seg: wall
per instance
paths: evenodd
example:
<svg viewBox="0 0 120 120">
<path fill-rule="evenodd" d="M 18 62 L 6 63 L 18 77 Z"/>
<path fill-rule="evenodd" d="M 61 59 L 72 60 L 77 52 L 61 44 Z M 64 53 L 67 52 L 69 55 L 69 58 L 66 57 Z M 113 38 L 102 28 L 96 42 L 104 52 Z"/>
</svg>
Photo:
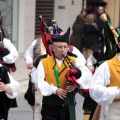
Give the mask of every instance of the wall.
<svg viewBox="0 0 120 120">
<path fill-rule="evenodd" d="M 75 21 L 76 17 L 80 12 L 82 8 L 82 0 L 55 0 L 55 6 L 54 15 L 54 19 L 56 19 L 58 24 L 60 27 L 61 28 L 65 31 L 66 31 L 68 27 L 72 27 L 73 22 Z M 61 7 L 64 9 L 59 9 L 59 7 Z M 74 4 L 72 4 L 72 1 L 74 1 Z"/>
<path fill-rule="evenodd" d="M 107 7 L 106 11 L 107 9 L 107 12 L 110 16 L 113 28 L 114 27 L 115 27 L 119 26 L 120 18 L 120 0 L 103 0 L 106 1 L 108 3 Z"/>
<path fill-rule="evenodd" d="M 24 24 L 25 18 L 25 13 L 24 15 L 25 11 L 25 3 L 24 5 L 25 1 L 23 0 L 19 0 L 19 14 L 18 12 L 19 17 L 18 20 L 19 18 L 18 23 L 18 52 L 20 53 L 24 52 L 24 41 L 25 39 L 24 40 L 25 36 L 24 38 L 25 28 Z"/>
<path fill-rule="evenodd" d="M 25 49 L 27 49 L 28 48 L 35 38 L 34 34 L 35 36 L 35 5 L 36 1 L 34 0 L 25 0 L 25 42 L 24 46 L 25 44 Z"/>
<path fill-rule="evenodd" d="M 35 38 L 35 9 L 36 1 L 34 0 L 19 0 L 19 16 L 18 38 L 18 49 L 19 53 L 24 53 L 26 50 L 28 48 Z M 55 0 L 54 9 L 54 19 L 56 19 L 58 23 L 59 26 L 65 31 L 66 31 L 68 27 L 72 27 L 73 22 L 75 21 L 76 17 L 80 12 L 82 8 L 82 0 L 74 0 L 74 3 L 73 5 L 72 2 L 73 0 Z M 59 9 L 58 7 L 63 7 L 63 9 Z"/>
<path fill-rule="evenodd" d="M 19 21 L 18 36 L 18 49 L 19 53 L 24 53 L 24 52 L 30 45 L 34 39 L 35 38 L 34 36 L 35 32 L 34 34 L 35 30 L 35 0 L 19 0 Z"/>
</svg>

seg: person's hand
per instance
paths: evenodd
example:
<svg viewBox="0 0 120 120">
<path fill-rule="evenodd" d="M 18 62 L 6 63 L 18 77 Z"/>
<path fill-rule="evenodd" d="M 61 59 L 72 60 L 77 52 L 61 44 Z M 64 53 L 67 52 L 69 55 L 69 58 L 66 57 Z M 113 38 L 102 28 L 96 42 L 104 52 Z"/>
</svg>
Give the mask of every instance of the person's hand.
<svg viewBox="0 0 120 120">
<path fill-rule="evenodd" d="M 90 66 L 88 67 L 91 72 L 93 73 L 95 69 L 94 66 Z"/>
<path fill-rule="evenodd" d="M 75 84 L 70 84 L 72 85 L 67 85 L 66 87 L 66 91 L 69 92 L 70 92 L 74 91 L 77 85 Z"/>
<path fill-rule="evenodd" d="M 58 88 L 57 87 L 56 93 L 61 99 L 65 99 L 66 97 L 67 93 L 64 89 Z"/>
<path fill-rule="evenodd" d="M 33 63 L 31 62 L 27 64 L 26 63 L 26 67 L 29 69 L 32 69 L 33 67 Z"/>
<path fill-rule="evenodd" d="M 7 90 L 6 89 L 6 85 L 2 82 L 0 82 L 0 92 Z"/>
<path fill-rule="evenodd" d="M 2 82 L 0 82 L 0 92 L 3 92 L 4 91 L 8 93 L 8 94 L 12 94 L 12 91 L 10 86 L 6 84 L 5 84 Z"/>
</svg>

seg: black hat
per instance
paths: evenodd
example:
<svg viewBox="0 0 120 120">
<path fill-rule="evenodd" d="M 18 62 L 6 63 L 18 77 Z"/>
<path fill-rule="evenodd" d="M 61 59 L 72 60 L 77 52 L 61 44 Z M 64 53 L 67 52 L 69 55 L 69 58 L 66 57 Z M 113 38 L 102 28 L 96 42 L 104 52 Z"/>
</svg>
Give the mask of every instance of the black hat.
<svg viewBox="0 0 120 120">
<path fill-rule="evenodd" d="M 104 6 L 102 7 L 107 6 L 107 2 L 102 2 L 101 1 L 100 6 Z"/>
<path fill-rule="evenodd" d="M 55 37 L 52 38 L 52 43 L 55 42 L 65 42 L 69 44 L 69 40 L 70 32 L 70 26 L 67 30 L 67 32 L 63 35 L 59 35 Z"/>
</svg>

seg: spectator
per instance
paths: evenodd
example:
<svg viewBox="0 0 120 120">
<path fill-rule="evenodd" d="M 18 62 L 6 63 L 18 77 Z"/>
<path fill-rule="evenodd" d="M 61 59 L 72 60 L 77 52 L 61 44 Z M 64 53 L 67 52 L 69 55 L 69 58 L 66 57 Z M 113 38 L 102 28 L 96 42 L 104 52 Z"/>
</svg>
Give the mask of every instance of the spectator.
<svg viewBox="0 0 120 120">
<path fill-rule="evenodd" d="M 80 15 L 84 17 L 84 19 L 87 14 L 87 10 L 86 9 L 82 9 Z"/>
<path fill-rule="evenodd" d="M 83 46 L 83 30 L 84 22 L 84 18 L 80 13 L 76 18 L 76 19 L 72 27 L 72 31 L 73 31 L 70 37 L 70 44 L 74 46 L 81 52 L 82 52 Z"/>
<path fill-rule="evenodd" d="M 85 18 L 84 23 L 85 21 L 84 28 L 84 40 L 82 41 L 84 41 L 83 45 L 84 43 L 83 54 L 86 59 L 87 59 L 91 53 L 92 51 L 92 47 L 97 44 L 98 44 L 99 37 L 98 34 L 98 27 L 96 23 L 94 22 L 96 22 L 96 18 L 94 14 L 88 14 Z"/>
<path fill-rule="evenodd" d="M 100 15 L 105 12 L 103 6 L 98 6 L 96 11 L 94 13 L 96 17 L 96 22 L 98 26 L 99 32 L 99 43 L 103 43 L 104 42 L 104 38 L 102 32 L 104 28 L 104 20 L 103 22 L 100 18 Z M 110 16 L 109 18 L 108 14 L 106 14 L 108 19 L 109 20 L 110 20 Z"/>
</svg>

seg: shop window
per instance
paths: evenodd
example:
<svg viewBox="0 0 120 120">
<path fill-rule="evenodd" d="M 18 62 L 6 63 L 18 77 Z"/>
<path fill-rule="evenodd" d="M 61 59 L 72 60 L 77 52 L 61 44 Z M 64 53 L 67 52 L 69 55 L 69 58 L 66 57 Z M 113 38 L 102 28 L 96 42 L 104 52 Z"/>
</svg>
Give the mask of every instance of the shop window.
<svg viewBox="0 0 120 120">
<path fill-rule="evenodd" d="M 51 19 L 49 18 L 53 18 L 54 12 L 54 0 L 36 0 L 36 14 L 35 18 L 36 16 L 35 27 L 35 38 L 39 37 L 40 35 L 40 29 L 39 20 L 37 19 L 41 14 L 42 16 L 45 20 Z"/>
</svg>

